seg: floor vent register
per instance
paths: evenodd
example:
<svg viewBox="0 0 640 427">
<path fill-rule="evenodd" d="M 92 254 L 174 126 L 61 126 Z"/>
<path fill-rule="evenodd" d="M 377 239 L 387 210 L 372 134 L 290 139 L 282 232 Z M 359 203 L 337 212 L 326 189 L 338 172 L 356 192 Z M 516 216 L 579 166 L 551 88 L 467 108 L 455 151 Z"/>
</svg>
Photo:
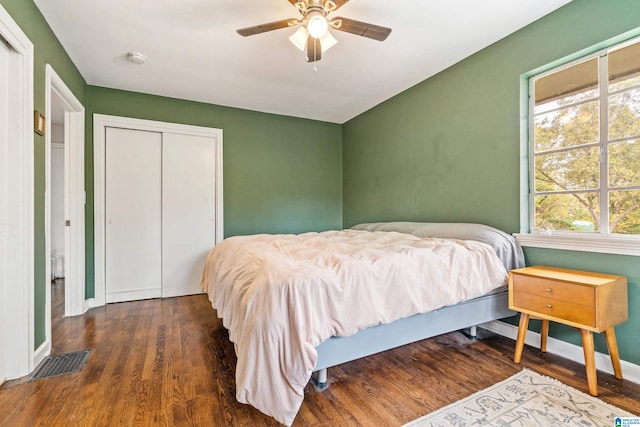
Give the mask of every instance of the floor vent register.
<svg viewBox="0 0 640 427">
<path fill-rule="evenodd" d="M 80 351 L 49 356 L 45 358 L 28 381 L 32 381 L 64 375 L 79 372 L 85 364 L 89 356 L 90 350 L 84 350 Z"/>
</svg>

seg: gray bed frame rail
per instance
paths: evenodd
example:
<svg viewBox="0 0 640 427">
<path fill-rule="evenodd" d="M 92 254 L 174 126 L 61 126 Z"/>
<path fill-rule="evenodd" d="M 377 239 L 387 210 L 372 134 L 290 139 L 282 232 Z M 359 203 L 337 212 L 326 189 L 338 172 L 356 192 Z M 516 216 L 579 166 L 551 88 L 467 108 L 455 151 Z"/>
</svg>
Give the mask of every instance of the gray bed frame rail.
<svg viewBox="0 0 640 427">
<path fill-rule="evenodd" d="M 471 328 L 471 335 L 475 337 L 475 326 L 490 321 L 512 316 L 517 313 L 508 308 L 508 291 L 504 291 L 483 296 L 451 306 L 397 320 L 391 323 L 378 325 L 358 332 L 348 337 L 333 337 L 324 342 L 317 347 L 318 358 L 314 371 L 313 379 L 318 389 L 323 390 L 327 388 L 327 368 L 428 338 L 442 334 L 467 328 Z"/>
</svg>

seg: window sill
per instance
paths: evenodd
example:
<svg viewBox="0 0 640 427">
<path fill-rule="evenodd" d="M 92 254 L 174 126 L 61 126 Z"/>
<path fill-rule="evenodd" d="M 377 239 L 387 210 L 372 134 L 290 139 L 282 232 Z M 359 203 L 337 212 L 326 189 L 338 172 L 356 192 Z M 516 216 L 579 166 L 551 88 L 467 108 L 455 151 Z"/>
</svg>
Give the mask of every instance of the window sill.
<svg viewBox="0 0 640 427">
<path fill-rule="evenodd" d="M 533 234 L 517 233 L 513 235 L 522 247 L 531 247 L 553 249 L 602 253 L 624 255 L 640 256 L 640 239 L 633 237 L 618 237 L 578 234 L 580 235 L 554 234 Z"/>
</svg>

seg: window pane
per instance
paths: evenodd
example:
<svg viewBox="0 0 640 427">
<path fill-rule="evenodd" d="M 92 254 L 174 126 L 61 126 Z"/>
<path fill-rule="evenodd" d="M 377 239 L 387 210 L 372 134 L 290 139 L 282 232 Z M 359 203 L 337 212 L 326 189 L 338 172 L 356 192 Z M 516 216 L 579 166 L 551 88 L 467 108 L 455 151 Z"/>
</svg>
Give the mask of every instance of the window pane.
<svg viewBox="0 0 640 427">
<path fill-rule="evenodd" d="M 608 153 L 609 183 L 609 187 L 619 187 L 640 186 L 640 140 L 632 140 L 609 144 Z"/>
<path fill-rule="evenodd" d="M 593 147 L 589 148 L 576 149 L 558 153 L 535 155 L 535 191 L 539 192 L 544 191 L 553 191 L 572 190 L 595 189 L 599 188 L 599 160 L 600 156 L 598 147 Z"/>
<path fill-rule="evenodd" d="M 568 230 L 588 232 L 599 231 L 598 223 L 599 213 L 599 193 L 575 193 L 573 194 L 564 194 L 540 195 L 535 197 L 535 230 Z"/>
<path fill-rule="evenodd" d="M 533 107 L 529 113 L 532 138 L 530 146 L 533 153 L 529 166 L 533 179 L 531 215 L 533 219 L 532 230 L 559 230 L 640 236 L 640 38 L 608 50 L 604 56 L 601 51 L 569 66 L 561 66 L 540 77 L 533 77 L 529 80 Z M 602 153 L 607 153 L 606 160 L 601 157 Z M 607 171 L 601 168 L 606 165 Z"/>
<path fill-rule="evenodd" d="M 613 140 L 627 137 L 640 136 L 640 88 L 634 88 L 609 97 L 609 139 Z"/>
<path fill-rule="evenodd" d="M 609 214 L 610 220 L 609 229 L 611 233 L 635 235 L 640 235 L 640 190 L 631 190 L 627 191 L 614 191 L 609 193 Z"/>
<path fill-rule="evenodd" d="M 598 101 L 594 101 L 586 103 L 563 108 L 552 112 L 536 116 L 534 122 L 534 130 L 535 152 L 540 152 L 554 149 L 581 145 L 599 142 L 599 118 Z"/>
<path fill-rule="evenodd" d="M 635 77 L 622 80 L 610 85 L 609 90 L 611 92 L 638 85 L 640 85 L 640 74 L 636 74 Z"/>
<path fill-rule="evenodd" d="M 534 81 L 535 114 L 561 105 L 565 105 L 592 97 L 598 96 L 598 57 L 593 59 L 567 68 Z"/>
<path fill-rule="evenodd" d="M 614 91 L 635 85 L 640 83 L 640 43 L 636 43 L 624 48 L 613 51 L 608 54 L 609 60 L 609 90 Z"/>
<path fill-rule="evenodd" d="M 564 106 L 568 106 L 584 101 L 596 98 L 598 94 L 597 89 L 593 89 L 595 90 L 580 93 L 570 96 L 535 106 L 534 110 L 534 114 L 542 114 L 546 112 L 560 108 Z"/>
</svg>

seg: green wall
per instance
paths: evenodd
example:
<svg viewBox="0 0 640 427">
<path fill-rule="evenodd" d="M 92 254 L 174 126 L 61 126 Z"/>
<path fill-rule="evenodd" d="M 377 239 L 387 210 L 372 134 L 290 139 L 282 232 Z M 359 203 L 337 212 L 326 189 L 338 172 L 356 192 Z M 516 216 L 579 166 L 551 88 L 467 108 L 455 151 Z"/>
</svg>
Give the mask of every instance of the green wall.
<svg viewBox="0 0 640 427">
<path fill-rule="evenodd" d="M 640 25 L 640 9 L 637 0 L 574 0 L 570 4 L 351 120 L 343 126 L 344 227 L 367 221 L 404 220 L 481 222 L 492 225 L 509 232 L 520 232 L 520 77 L 525 73 L 634 29 Z M 626 275 L 629 281 L 629 321 L 617 328 L 621 358 L 640 365 L 640 348 L 637 344 L 637 332 L 640 328 L 640 261 L 637 257 L 527 248 L 525 252 L 528 265 L 543 264 Z M 580 336 L 575 330 L 555 325 L 551 329 L 551 336 L 574 343 L 580 343 Z M 608 352 L 599 336 L 596 341 L 598 351 Z"/>
<path fill-rule="evenodd" d="M 35 5 L 31 0 L 0 0 L 0 3 L 16 22 L 34 45 L 34 108 L 44 114 L 45 110 L 45 64 L 50 64 L 81 103 L 85 104 L 87 87 L 85 81 L 55 36 Z M 45 306 L 46 302 L 45 253 L 44 193 L 45 187 L 45 156 L 44 137 L 34 133 L 34 234 L 35 238 L 34 253 L 35 258 L 34 279 L 34 326 L 35 338 L 34 343 L 36 350 L 45 340 Z"/>
<path fill-rule="evenodd" d="M 93 296 L 93 264 L 93 148 L 91 142 L 93 138 L 93 114 L 97 113 L 218 128 L 223 129 L 224 215 L 225 236 L 259 233 L 294 233 L 308 231 L 320 231 L 342 227 L 342 144 L 341 125 L 256 112 L 188 101 L 98 87 L 89 86 L 87 115 L 86 182 L 88 191 L 86 247 L 87 263 L 87 297 Z"/>
</svg>

